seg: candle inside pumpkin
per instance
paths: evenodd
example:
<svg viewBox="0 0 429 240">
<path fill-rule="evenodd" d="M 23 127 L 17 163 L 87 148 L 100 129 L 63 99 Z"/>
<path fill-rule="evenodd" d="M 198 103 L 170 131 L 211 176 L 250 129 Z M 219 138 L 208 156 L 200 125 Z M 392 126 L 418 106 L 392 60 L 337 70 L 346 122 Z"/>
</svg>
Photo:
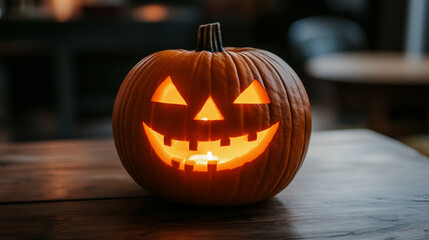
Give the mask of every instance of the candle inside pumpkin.
<svg viewBox="0 0 429 240">
<path fill-rule="evenodd" d="M 193 160 L 197 162 L 206 162 L 215 160 L 219 160 L 220 159 L 216 156 L 213 156 L 212 152 L 210 151 L 208 151 L 207 154 L 198 154 L 192 155 L 187 159 L 192 160 Z"/>
</svg>

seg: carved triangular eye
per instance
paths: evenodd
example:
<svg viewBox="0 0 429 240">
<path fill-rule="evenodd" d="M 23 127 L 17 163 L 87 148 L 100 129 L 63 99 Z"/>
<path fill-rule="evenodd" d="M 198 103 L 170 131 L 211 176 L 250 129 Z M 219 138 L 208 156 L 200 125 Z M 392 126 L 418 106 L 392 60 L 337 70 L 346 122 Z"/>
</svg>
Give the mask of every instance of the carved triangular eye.
<svg viewBox="0 0 429 240">
<path fill-rule="evenodd" d="M 270 103 L 270 99 L 267 93 L 261 84 L 256 80 L 254 80 L 237 98 L 234 102 L 234 104 L 266 104 Z"/>
<path fill-rule="evenodd" d="M 155 91 L 151 99 L 152 102 L 156 102 L 168 104 L 184 105 L 188 105 L 187 104 L 173 83 L 170 76 L 168 76 L 158 87 Z"/>
</svg>

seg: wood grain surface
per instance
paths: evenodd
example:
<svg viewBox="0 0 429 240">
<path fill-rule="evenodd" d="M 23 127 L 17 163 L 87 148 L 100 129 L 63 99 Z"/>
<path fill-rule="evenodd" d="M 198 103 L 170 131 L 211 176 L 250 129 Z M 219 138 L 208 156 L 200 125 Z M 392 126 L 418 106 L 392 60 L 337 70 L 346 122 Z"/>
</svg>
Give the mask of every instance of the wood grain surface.
<svg viewBox="0 0 429 240">
<path fill-rule="evenodd" d="M 124 171 L 117 157 L 112 140 L 57 141 L 0 145 L 0 239 L 429 239 L 429 159 L 409 148 L 391 139 L 367 130 L 340 130 L 313 133 L 307 157 L 299 173 L 289 187 L 272 199 L 253 205 L 230 208 L 203 208 L 168 202 L 157 198 L 140 189 Z"/>
</svg>

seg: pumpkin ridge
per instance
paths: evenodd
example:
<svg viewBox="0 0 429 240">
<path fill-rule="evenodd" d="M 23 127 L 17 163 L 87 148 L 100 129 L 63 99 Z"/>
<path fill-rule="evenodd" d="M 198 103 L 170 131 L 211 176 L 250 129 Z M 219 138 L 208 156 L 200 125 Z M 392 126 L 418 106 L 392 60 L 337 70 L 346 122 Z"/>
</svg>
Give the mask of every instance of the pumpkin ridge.
<svg viewBox="0 0 429 240">
<path fill-rule="evenodd" d="M 191 72 L 192 75 L 188 78 L 191 80 L 189 84 L 191 86 L 193 86 L 194 79 L 195 75 L 195 71 L 198 67 L 201 59 L 204 55 L 201 51 L 198 56 L 194 64 L 193 68 Z M 189 139 L 188 136 L 188 131 L 186 130 L 185 129 L 184 134 L 185 139 Z M 185 118 L 188 118 L 189 113 L 189 109 L 187 109 L 185 113 Z"/>
<path fill-rule="evenodd" d="M 302 153 L 302 149 L 305 149 L 305 134 L 302 142 L 300 158 L 299 162 L 295 166 L 294 162 L 290 167 L 293 167 L 292 175 L 284 176 L 283 175 L 278 184 L 273 192 L 270 196 L 272 196 L 276 194 L 285 188 L 292 180 L 296 174 L 299 168 L 301 162 L 303 162 Z M 303 101 L 302 103 L 302 96 L 295 82 L 296 81 L 294 77 L 290 75 L 289 70 L 290 69 L 284 69 L 282 68 L 289 78 L 287 79 L 292 79 L 294 84 L 295 84 L 297 93 L 299 94 L 300 98 L 301 101 L 299 105 L 301 105 L 304 109 L 305 105 Z M 273 65 L 267 58 L 264 54 L 255 52 L 258 56 L 266 62 L 272 69 L 278 73 L 278 70 Z M 275 59 L 270 57 L 270 60 L 272 60 L 278 64 L 276 65 L 280 65 Z M 304 115 L 304 123 L 306 127 L 306 120 Z M 289 154 L 289 158 L 290 160 L 290 156 Z M 290 95 L 289 93 L 288 96 Z M 288 166 L 289 168 L 289 163 Z"/>
<path fill-rule="evenodd" d="M 238 66 L 239 65 L 235 60 L 233 56 L 232 57 L 233 53 L 235 56 L 236 52 L 226 51 L 226 55 L 230 61 L 229 63 L 233 66 L 234 70 L 234 74 L 237 80 L 238 85 L 237 89 L 238 93 L 237 97 L 241 91 L 241 79 L 239 75 Z M 238 192 L 240 188 L 241 181 L 242 175 L 242 168 L 240 168 L 238 173 L 236 175 L 236 185 L 234 188 L 235 191 L 232 195 L 232 202 L 234 205 L 237 204 Z M 241 126 L 240 132 L 244 132 L 243 106 L 240 106 L 241 111 L 240 118 L 240 128 Z M 234 57 L 236 57 L 239 55 L 237 54 L 238 55 Z"/>
<path fill-rule="evenodd" d="M 172 175 L 169 177 L 171 177 L 170 181 L 167 181 L 169 183 L 164 183 L 164 186 L 160 188 L 164 191 L 157 191 L 157 193 L 167 199 L 171 198 L 176 199 L 182 201 L 190 201 L 187 199 L 182 199 L 178 196 L 184 195 L 189 197 L 190 194 L 189 191 L 185 194 L 184 194 L 179 190 L 181 189 L 188 184 L 189 184 L 189 182 L 186 177 L 176 175 Z M 171 72 L 175 72 L 171 70 L 174 69 L 178 67 L 175 63 L 180 56 L 176 56 L 178 57 L 176 58 L 171 61 L 170 61 L 169 65 L 164 68 L 169 70 L 165 70 L 163 74 L 165 75 L 165 73 L 169 71 Z M 153 159 L 158 159 L 157 155 L 153 149 L 151 149 L 153 155 Z M 192 56 L 193 52 L 187 51 L 186 51 L 187 56 L 184 57 Z M 151 118 L 151 122 L 153 122 L 153 117 L 154 115 L 152 113 Z M 156 175 L 161 175 L 162 171 L 161 171 Z M 163 190 L 165 189 L 169 189 L 167 191 Z M 202 56 L 198 56 L 199 59 Z M 163 178 L 162 181 L 165 181 Z M 185 114 L 187 114 L 187 110 Z M 157 165 L 157 163 L 154 164 Z M 159 169 L 159 167 L 156 168 Z M 153 107 L 152 110 L 154 109 Z M 179 179 L 182 178 L 184 179 Z"/>
<path fill-rule="evenodd" d="M 264 177 L 267 166 L 269 159 L 269 150 L 265 150 L 263 154 L 264 154 L 263 159 L 264 157 L 264 164 L 260 164 L 263 165 L 265 169 L 258 175 L 259 177 L 258 184 L 254 184 L 252 191 L 248 191 L 253 193 L 253 196 L 250 197 L 250 199 L 261 199 L 258 195 L 260 191 L 255 191 L 255 189 L 260 189 L 262 184 L 267 178 Z M 263 87 L 265 88 L 265 84 L 259 68 L 251 58 L 251 57 L 247 56 L 247 51 L 241 51 L 235 53 L 247 62 L 246 63 L 247 68 L 251 70 L 251 72 L 255 72 L 258 76 L 258 78 L 257 76 L 258 82 L 262 82 Z M 270 116 L 270 108 L 268 104 L 267 107 L 265 111 L 267 111 L 269 116 Z M 270 124 L 268 125 L 271 125 L 271 120 L 269 120 Z M 262 155 L 258 156 L 262 158 Z"/>
<path fill-rule="evenodd" d="M 231 200 L 232 198 L 231 202 L 234 204 L 236 204 L 238 195 L 238 190 L 239 192 L 241 182 L 242 174 L 242 168 L 240 168 L 235 176 L 234 187 L 234 192 L 230 195 L 232 195 Z M 241 85 L 240 81 L 240 77 L 238 74 L 238 70 L 237 63 L 235 62 L 233 57 L 231 56 L 229 51 L 226 51 L 227 55 L 231 61 L 232 65 L 234 66 L 235 72 L 237 76 L 236 76 L 238 80 L 238 88 L 239 90 Z M 243 112 L 241 112 L 239 122 L 240 120 L 240 124 L 241 128 L 240 132 L 243 132 Z"/>
<path fill-rule="evenodd" d="M 209 88 L 210 98 L 213 94 L 212 90 L 213 88 L 213 71 L 212 73 L 213 67 L 213 55 L 211 52 L 210 57 L 210 62 L 208 71 L 210 72 L 210 79 L 208 80 L 209 84 Z M 210 123 L 209 121 L 209 126 L 208 131 L 209 131 L 208 135 L 209 139 L 211 139 L 212 133 L 211 121 Z M 219 25 L 219 23 L 216 24 Z"/>
<path fill-rule="evenodd" d="M 288 169 L 290 168 L 291 160 L 290 162 L 291 157 L 292 147 L 294 136 L 293 125 L 294 127 L 294 120 L 295 118 L 291 102 L 290 94 L 285 82 L 288 78 L 283 78 L 282 74 L 281 74 L 276 70 L 275 69 L 276 74 L 281 81 L 280 81 L 283 86 L 287 96 L 289 108 L 290 109 L 289 114 L 290 112 L 290 131 L 289 144 L 286 144 L 290 147 L 288 149 L 287 158 L 285 158 L 287 161 L 284 168 L 282 176 L 278 179 L 276 184 L 274 185 L 272 189 L 266 196 L 268 196 L 275 195 L 278 191 L 279 193 L 278 187 L 281 182 L 281 180 L 286 177 L 283 175 L 288 174 L 287 168 Z M 255 52 L 255 57 L 256 57 L 263 61 L 267 67 L 273 69 L 273 67 L 266 59 L 259 55 Z M 283 121 L 283 125 L 285 122 L 287 121 Z"/>
<path fill-rule="evenodd" d="M 145 71 L 145 70 L 149 68 L 144 69 L 143 66 L 149 65 L 149 66 L 153 64 L 155 61 L 156 57 L 154 55 L 153 58 L 148 61 L 144 61 L 146 58 L 142 60 L 142 64 L 136 69 L 136 75 L 130 80 L 134 80 L 130 85 L 130 89 L 134 88 L 136 84 L 138 84 L 140 77 Z M 129 101 L 131 101 L 130 94 L 133 92 L 130 90 L 125 92 L 124 93 L 124 100 L 122 100 L 123 107 L 121 106 L 123 114 L 120 114 L 118 117 L 124 120 L 124 117 L 131 106 L 129 105 Z M 132 178 L 134 179 L 138 179 L 138 174 L 136 174 L 133 167 L 126 161 L 124 165 L 125 168 L 126 166 L 127 171 L 129 171 Z M 121 125 L 123 128 L 121 132 L 123 133 L 119 141 L 125 144 L 126 141 L 121 141 L 122 138 L 122 140 L 126 138 L 127 138 L 128 133 L 125 131 L 127 124 L 125 120 Z M 128 158 L 133 155 L 131 151 L 125 151 L 126 158 Z M 129 149 L 127 145 L 122 148 L 127 149 Z M 157 54 L 158 56 L 162 54 Z M 121 159 L 122 161 L 122 156 Z"/>
<path fill-rule="evenodd" d="M 311 113 L 308 97 L 302 95 L 305 94 L 306 96 L 306 93 L 301 91 L 297 91 L 300 95 L 302 102 L 304 110 L 304 123 L 305 121 L 304 135 L 303 146 L 301 150 L 301 159 L 304 159 L 308 148 L 308 144 L 310 136 L 311 128 L 311 119 L 309 120 L 308 116 L 309 112 L 308 111 L 309 109 Z M 299 79 L 297 75 L 295 74 L 294 73 L 290 67 L 289 67 L 285 69 L 288 74 L 295 81 L 293 81 L 297 89 L 299 89 L 303 87 L 297 79 Z M 303 161 L 302 160 L 298 166 L 297 164 L 296 170 L 295 170 L 293 175 L 289 181 L 293 181 L 292 180 L 297 173 L 303 163 Z M 284 68 L 279 64 L 278 59 L 274 59 L 272 60 L 280 66 L 278 67 Z"/>
<path fill-rule="evenodd" d="M 283 152 L 282 150 L 282 155 L 281 159 L 287 160 L 284 167 L 280 172 L 284 174 L 288 168 L 290 160 L 290 154 L 289 156 L 291 145 L 292 139 L 292 135 L 293 131 L 291 130 L 291 132 L 288 147 L 288 156 L 286 159 L 283 155 L 284 150 Z M 264 198 L 275 190 L 276 186 L 279 182 L 281 178 L 279 178 L 276 182 L 275 184 L 266 187 L 266 189 L 259 194 Z M 275 72 L 276 74 L 281 83 L 280 84 L 282 85 L 288 99 L 289 110 L 290 109 L 291 109 L 290 105 L 290 101 L 289 94 L 285 85 L 284 84 L 283 79 L 280 74 L 276 71 Z M 289 111 L 290 119 L 291 119 L 290 124 L 290 129 L 294 129 L 293 128 L 293 118 L 292 113 L 293 112 Z M 243 54 L 251 54 L 251 56 L 260 59 L 260 57 L 251 53 L 246 52 Z M 265 66 L 272 67 L 269 65 L 264 61 L 263 61 Z M 285 122 L 283 118 L 282 124 L 285 124 L 286 120 Z M 250 60 L 253 61 L 253 59 L 249 57 Z M 266 171 L 263 173 L 266 174 Z"/>
<path fill-rule="evenodd" d="M 272 196 L 284 189 L 290 182 L 296 174 L 291 174 L 293 175 L 292 177 L 289 175 L 284 176 L 284 174 L 278 183 L 276 187 L 270 196 Z M 263 53 L 254 53 L 257 54 L 262 59 L 273 69 L 279 74 L 277 69 L 273 66 Z M 295 165 L 293 162 L 289 167 L 289 161 L 288 164 L 288 168 L 293 167 L 294 172 L 296 169 Z M 288 78 L 286 79 L 290 79 L 290 74 L 286 71 L 285 71 Z M 291 141 L 291 143 L 292 145 L 294 141 Z M 287 159 L 290 159 L 290 155 L 289 153 L 289 158 Z M 295 81 L 293 78 L 291 79 L 294 81 Z M 302 159 L 299 160 L 302 161 Z M 288 96 L 290 95 L 289 93 Z M 301 94 L 300 97 L 301 99 Z M 305 118 L 304 121 L 305 123 Z"/>
<path fill-rule="evenodd" d="M 297 91 L 300 95 L 304 108 L 305 113 L 304 116 L 305 125 L 306 127 L 304 129 L 305 133 L 304 135 L 306 139 L 305 138 L 304 144 L 304 146 L 306 141 L 307 143 L 310 137 L 309 132 L 311 132 L 311 120 L 308 116 L 309 112 L 306 110 L 310 110 L 310 112 L 311 112 L 307 94 L 305 93 L 307 92 Z M 291 66 L 284 66 L 288 68 L 284 69 L 288 74 L 294 81 L 293 81 L 297 89 L 299 89 L 303 88 L 302 82 L 296 80 L 299 79 L 299 78 L 290 67 Z M 308 144 L 302 148 L 302 158 L 304 158 L 305 157 L 308 146 Z M 273 57 L 272 60 L 281 68 L 283 68 L 278 61 L 278 60 Z M 298 168 L 299 170 L 299 168 L 303 162 L 304 161 L 302 161 Z M 305 96 L 302 95 L 304 94 Z"/>
<path fill-rule="evenodd" d="M 125 112 L 123 116 L 138 115 L 137 112 L 143 111 L 140 109 L 138 109 L 140 103 L 131 101 L 136 98 L 137 95 L 142 95 L 141 89 L 148 91 L 147 85 L 154 82 L 147 82 L 142 80 L 142 76 L 148 77 L 147 74 L 154 74 L 151 68 L 152 65 L 153 64 L 143 66 L 139 70 L 139 75 L 135 78 L 136 80 L 134 85 L 127 95 L 128 99 L 125 105 Z M 125 147 L 129 150 L 128 159 L 134 159 L 140 150 L 141 146 L 136 146 L 136 143 L 133 143 Z M 132 165 L 130 167 L 131 176 L 136 176 L 137 180 L 141 178 L 139 174 L 135 174 L 135 170 L 144 168 L 141 161 L 134 160 Z M 125 129 L 129 128 L 133 129 L 138 126 L 128 126 L 127 122 L 123 125 L 125 135 L 124 134 L 124 139 L 130 138 L 135 139 L 134 135 L 137 134 L 138 131 L 142 131 L 140 124 L 137 132 L 125 132 Z M 172 52 L 170 49 L 165 51 L 161 51 L 159 55 L 155 57 L 157 61 L 165 55 L 175 53 L 174 58 L 186 52 Z M 150 192 L 154 192 L 154 189 L 149 185 L 145 185 L 144 188 Z M 149 164 L 153 166 L 153 162 L 148 162 Z M 171 63 L 171 59 L 167 62 Z M 156 65 L 156 61 L 152 63 Z M 134 122 L 130 123 L 134 125 Z M 157 171 L 154 168 L 153 171 Z"/>
<path fill-rule="evenodd" d="M 168 71 L 169 67 L 173 65 L 177 60 L 178 59 L 185 54 L 189 54 L 191 52 L 187 51 L 181 51 L 169 59 L 168 63 L 164 66 L 166 66 L 159 76 L 161 76 L 155 85 L 158 86 L 163 80 L 163 76 L 165 76 Z M 177 184 L 181 182 L 177 181 L 170 181 L 174 184 L 167 184 L 170 190 L 174 193 L 173 196 L 177 194 L 175 193 L 179 188 L 172 185 Z M 159 175 L 159 167 L 157 167 L 157 163 L 153 160 L 149 163 L 154 167 L 152 168 L 155 175 Z M 151 105 L 150 103 L 151 113 L 151 117 L 149 121 L 150 126 L 154 125 L 153 124 L 153 118 L 154 114 L 153 113 L 155 108 L 154 107 L 154 103 L 152 103 Z M 151 149 L 151 155 L 156 157 L 152 157 L 152 159 L 158 159 L 157 158 L 157 156 L 153 149 Z M 164 193 L 158 193 L 162 196 L 165 196 Z M 156 190 L 151 190 L 154 192 L 159 192 Z M 148 92 L 150 88 L 146 88 Z M 144 132 L 143 128 L 142 130 L 141 128 L 141 132 Z M 140 128 L 141 127 L 143 125 L 139 124 Z M 172 178 L 175 176 L 171 176 Z M 147 139 L 147 136 L 143 136 L 146 137 Z"/>
<path fill-rule="evenodd" d="M 204 201 L 208 202 L 211 202 L 211 200 L 210 196 L 212 195 L 211 193 L 213 189 L 212 182 L 213 176 L 211 173 L 209 176 L 209 180 L 207 183 L 207 188 L 206 190 L 207 194 L 205 197 L 207 198 L 208 196 L 208 201 L 207 199 Z M 211 54 L 210 57 L 210 79 L 210 86 L 209 93 L 210 91 L 210 96 L 212 96 L 212 87 L 213 83 L 212 83 L 214 78 L 213 77 L 213 71 L 212 73 L 213 67 L 213 54 Z M 210 124 L 212 123 L 210 121 L 209 123 L 209 139 L 211 139 L 211 133 L 212 129 Z M 222 42 L 220 41 L 221 46 L 219 46 L 223 49 L 221 50 L 224 51 L 222 46 Z M 220 33 L 220 28 L 219 30 L 219 35 Z M 220 24 L 218 23 L 217 23 L 218 25 Z"/>
<path fill-rule="evenodd" d="M 305 129 L 306 135 L 305 133 L 306 138 L 306 142 L 309 142 L 311 135 L 311 131 L 312 127 L 311 122 L 311 107 L 308 96 L 306 92 L 303 83 L 300 81 L 296 81 L 295 79 L 295 84 L 296 83 L 298 88 L 300 88 L 304 89 L 303 92 L 300 92 L 304 103 L 305 103 L 306 109 L 307 111 L 305 115 L 306 117 L 306 124 L 308 124 L 306 128 Z M 289 74 L 290 74 L 296 79 L 300 79 L 299 78 L 295 72 L 294 72 L 290 66 L 288 66 L 287 65 Z M 305 150 L 303 154 L 303 158 L 305 158 L 308 148 L 309 144 L 307 144 Z M 304 96 L 302 95 L 303 93 L 304 95 Z M 302 161 L 301 164 L 303 163 Z"/>
<path fill-rule="evenodd" d="M 210 72 L 209 89 L 210 97 L 212 94 L 212 84 L 213 78 L 212 74 L 213 64 L 213 53 L 208 54 L 210 55 L 209 59 L 210 59 L 209 67 L 208 71 Z M 209 189 L 210 189 L 211 182 L 207 182 L 207 187 L 205 190 L 206 194 L 207 195 L 203 196 L 205 202 L 209 202 L 207 200 L 208 197 L 210 200 L 210 193 Z M 209 122 L 209 129 L 208 127 L 209 133 L 209 140 L 211 137 L 211 133 L 212 129 L 211 126 L 211 122 Z M 220 31 L 219 29 L 219 33 L 220 35 Z M 219 24 L 220 23 L 216 24 L 219 25 Z M 221 42 L 220 43 L 221 45 Z M 223 48 L 222 49 L 223 51 Z"/>
<path fill-rule="evenodd" d="M 241 80 L 240 77 L 237 65 L 238 65 L 233 56 L 232 53 L 236 54 L 237 56 L 234 57 L 237 57 L 239 55 L 234 52 L 226 51 L 226 52 L 230 59 L 235 69 L 235 73 L 238 85 L 238 89 L 237 87 L 238 92 L 237 96 L 240 94 L 241 90 L 241 85 L 242 85 L 240 81 Z M 244 132 L 244 121 L 242 117 L 240 120 L 241 121 L 240 124 L 241 129 L 239 130 L 242 132 Z M 241 105 L 240 104 L 241 108 L 241 116 L 243 116 L 243 106 Z"/>
<path fill-rule="evenodd" d="M 150 65 L 154 64 L 156 57 L 161 55 L 161 52 L 157 52 L 156 54 L 152 54 L 146 58 L 142 59 L 136 66 L 138 66 L 133 75 L 129 76 L 127 75 L 124 81 L 128 83 L 125 89 L 119 88 L 118 95 L 123 97 L 118 103 L 120 104 L 114 106 L 114 111 L 113 118 L 118 117 L 118 121 L 112 121 L 112 126 L 115 126 L 115 122 L 117 122 L 116 124 L 122 127 L 117 127 L 118 131 L 114 131 L 114 137 L 120 139 L 117 141 L 119 145 L 115 145 L 117 149 L 127 149 L 127 146 L 125 146 L 125 141 L 120 140 L 125 138 L 125 129 L 126 123 L 124 120 L 125 113 L 127 112 L 127 107 L 130 100 L 128 92 L 130 88 L 132 89 L 138 82 L 139 77 L 143 74 L 141 70 L 142 67 L 147 64 Z M 128 163 L 128 161 L 122 161 L 123 157 L 121 156 L 126 156 L 127 159 L 129 156 L 125 150 L 123 151 L 118 150 L 122 162 L 124 162 L 124 166 L 128 171 L 128 168 L 132 177 L 136 175 Z"/>
<path fill-rule="evenodd" d="M 260 195 L 264 197 L 261 198 L 266 198 L 267 195 L 273 191 L 274 191 L 275 187 L 278 183 L 279 180 L 277 180 L 276 183 L 265 188 L 264 191 L 261 191 Z M 279 84 L 283 86 L 284 93 L 285 92 L 288 99 L 288 104 L 289 106 L 290 98 L 289 100 L 289 95 L 285 86 L 284 86 L 283 79 L 279 74 L 278 72 L 275 72 L 278 79 L 280 79 L 281 84 Z M 289 162 L 289 155 L 287 159 L 286 157 L 285 159 L 283 151 L 282 149 L 282 157 L 279 158 L 286 160 L 286 162 L 284 168 L 280 172 L 284 173 L 287 170 Z M 271 174 L 268 170 L 270 168 L 266 168 L 264 172 L 264 178 L 268 178 L 272 175 Z M 247 54 L 249 55 L 256 58 L 260 59 L 259 57 L 255 55 L 251 52 L 246 52 L 246 56 Z M 268 64 L 264 61 L 263 60 L 264 66 L 259 67 L 262 70 L 266 69 L 267 65 Z M 292 125 L 293 118 L 292 116 L 290 117 L 291 121 L 291 127 Z M 281 138 L 279 139 L 283 141 L 281 145 L 283 145 L 284 140 L 285 139 Z M 285 122 L 283 119 L 282 124 L 285 124 L 286 120 Z M 255 61 L 250 57 L 248 58 L 252 60 L 250 61 Z M 271 112 L 271 108 L 269 108 L 270 113 Z M 283 131 L 282 130 L 282 135 L 284 135 Z M 288 149 L 290 150 L 290 144 Z M 291 115 L 290 113 L 289 111 L 289 115 Z M 288 141 L 291 142 L 291 141 L 292 140 Z M 282 112 L 283 114 L 283 109 Z"/>
<path fill-rule="evenodd" d="M 177 182 L 181 184 L 173 190 L 174 194 L 170 194 L 175 199 L 179 200 L 183 202 L 191 202 L 197 204 L 193 201 L 206 201 L 206 199 L 201 200 L 205 196 L 199 196 L 197 191 L 195 191 L 194 176 L 185 174 L 182 175 L 183 179 Z M 202 65 L 210 53 L 206 51 L 202 51 L 200 52 L 189 52 L 192 54 L 190 55 L 197 54 L 196 59 L 198 59 L 193 61 L 192 72 L 192 76 L 186 79 L 191 79 L 191 84 L 185 83 L 190 88 L 190 92 L 193 93 L 195 84 L 194 83 L 197 77 L 196 75 L 197 69 L 201 68 L 201 63 Z M 193 138 L 192 133 L 188 130 L 189 126 L 185 124 L 183 132 L 187 139 Z M 181 65 L 173 65 L 175 66 L 169 69 L 173 72 L 176 71 L 181 71 Z M 196 102 L 194 98 L 196 95 L 191 93 L 190 96 L 187 96 L 190 103 Z M 194 114 L 190 110 L 188 105 L 185 117 L 187 117 L 191 114 Z M 178 192 L 181 190 L 182 188 L 182 192 Z"/>
</svg>

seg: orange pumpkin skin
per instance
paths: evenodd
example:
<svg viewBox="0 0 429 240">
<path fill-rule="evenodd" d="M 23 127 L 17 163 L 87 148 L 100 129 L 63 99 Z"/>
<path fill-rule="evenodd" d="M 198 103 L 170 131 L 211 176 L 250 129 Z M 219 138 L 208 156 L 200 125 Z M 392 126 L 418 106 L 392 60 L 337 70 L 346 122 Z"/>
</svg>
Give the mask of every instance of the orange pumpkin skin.
<svg viewBox="0 0 429 240">
<path fill-rule="evenodd" d="M 127 75 L 118 93 L 113 110 L 113 131 L 116 148 L 124 167 L 136 182 L 149 192 L 169 200 L 198 205 L 221 206 L 230 206 L 254 203 L 274 196 L 286 187 L 294 177 L 302 164 L 307 150 L 311 129 L 311 117 L 309 101 L 305 90 L 297 75 L 282 59 L 267 51 L 250 48 L 227 48 L 223 49 L 219 42 L 209 43 L 211 50 L 215 43 L 219 51 L 208 51 L 166 50 L 149 55 L 138 63 Z M 251 161 L 235 168 L 210 171 L 194 171 L 175 168 L 163 162 L 155 151 L 149 140 L 142 123 L 159 133 L 172 139 L 196 142 L 215 140 L 255 133 L 278 123 L 278 128 L 268 146 L 261 154 Z M 151 101 L 158 86 L 169 76 L 187 105 L 167 104 Z M 234 101 L 255 79 L 264 87 L 270 99 L 269 104 L 233 104 Z M 223 120 L 215 121 L 196 121 L 194 118 L 202 108 L 210 95 L 223 116 Z"/>
</svg>

